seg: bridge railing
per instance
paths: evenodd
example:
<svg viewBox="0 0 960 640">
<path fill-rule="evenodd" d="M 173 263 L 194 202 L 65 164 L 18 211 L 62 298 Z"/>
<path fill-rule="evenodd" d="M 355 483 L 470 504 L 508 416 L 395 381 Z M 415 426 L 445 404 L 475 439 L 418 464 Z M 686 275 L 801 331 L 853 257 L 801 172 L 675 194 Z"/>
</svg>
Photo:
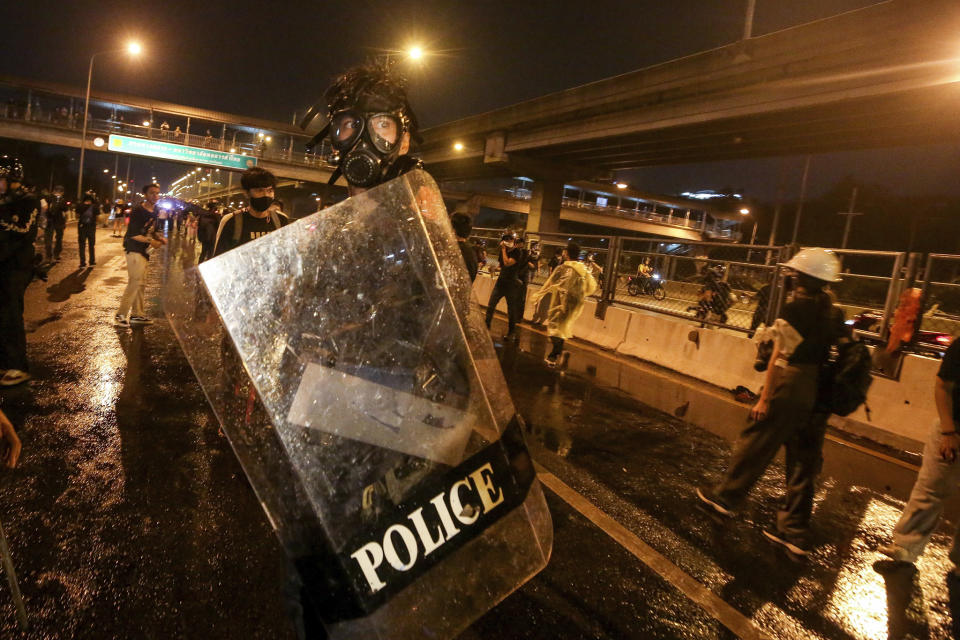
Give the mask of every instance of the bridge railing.
<svg viewBox="0 0 960 640">
<path fill-rule="evenodd" d="M 245 134 L 244 138 L 251 136 L 250 140 L 238 139 L 235 131 L 228 131 L 225 137 L 221 128 L 217 126 L 218 131 L 205 134 L 208 126 L 205 122 L 195 122 L 196 127 L 205 133 L 198 134 L 196 129 L 189 132 L 159 126 L 164 120 L 164 114 L 144 112 L 105 118 L 96 116 L 106 109 L 91 104 L 87 125 L 88 135 L 105 135 L 116 134 L 160 140 L 187 146 L 237 152 L 270 161 L 313 167 L 331 168 L 326 159 L 330 151 L 325 142 L 311 153 L 303 151 L 303 140 L 286 135 L 272 135 L 270 142 Z M 83 128 L 83 102 L 70 97 L 25 90 L 0 84 L 0 119 L 27 122 L 33 125 L 77 132 Z M 124 121 L 125 116 L 132 121 Z"/>
<path fill-rule="evenodd" d="M 944 350 L 952 341 L 948 337 L 956 336 L 960 331 L 960 255 L 938 254 L 929 254 L 925 263 L 922 284 L 924 307 L 920 322 L 918 340 L 938 350 Z"/>
</svg>

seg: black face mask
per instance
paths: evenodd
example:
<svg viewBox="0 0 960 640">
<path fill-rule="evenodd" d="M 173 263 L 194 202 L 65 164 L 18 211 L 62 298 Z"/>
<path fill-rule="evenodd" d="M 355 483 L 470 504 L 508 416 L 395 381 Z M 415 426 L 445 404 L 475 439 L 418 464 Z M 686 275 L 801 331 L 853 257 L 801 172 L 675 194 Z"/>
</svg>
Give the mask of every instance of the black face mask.
<svg viewBox="0 0 960 640">
<path fill-rule="evenodd" d="M 268 196 L 256 198 L 250 198 L 250 204 L 253 209 L 259 212 L 265 212 L 270 206 L 273 202 L 275 198 Z"/>
</svg>

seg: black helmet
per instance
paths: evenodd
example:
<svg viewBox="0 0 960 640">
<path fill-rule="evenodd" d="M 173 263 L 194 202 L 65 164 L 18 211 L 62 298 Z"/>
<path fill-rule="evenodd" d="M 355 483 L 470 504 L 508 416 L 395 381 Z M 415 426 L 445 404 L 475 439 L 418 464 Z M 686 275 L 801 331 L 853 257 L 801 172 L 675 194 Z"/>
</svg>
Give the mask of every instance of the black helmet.
<svg viewBox="0 0 960 640">
<path fill-rule="evenodd" d="M 12 181 L 19 182 L 23 181 L 24 173 L 22 164 L 18 158 L 12 157 L 4 154 L 0 159 L 0 178 L 6 178 Z"/>
</svg>

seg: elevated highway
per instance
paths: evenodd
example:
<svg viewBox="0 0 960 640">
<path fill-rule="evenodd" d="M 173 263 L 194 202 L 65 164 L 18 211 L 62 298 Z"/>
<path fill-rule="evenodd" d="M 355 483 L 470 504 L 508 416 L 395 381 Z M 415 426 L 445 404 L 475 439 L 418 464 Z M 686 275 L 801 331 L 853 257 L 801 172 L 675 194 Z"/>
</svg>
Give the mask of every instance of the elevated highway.
<svg viewBox="0 0 960 640">
<path fill-rule="evenodd" d="M 422 147 L 424 159 L 439 176 L 455 178 L 513 173 L 519 169 L 537 179 L 609 177 L 613 171 L 646 166 L 941 142 L 960 140 L 960 119 L 954 117 L 960 101 L 960 4 L 952 0 L 891 0 L 863 9 L 751 39 L 427 129 Z"/>
</svg>

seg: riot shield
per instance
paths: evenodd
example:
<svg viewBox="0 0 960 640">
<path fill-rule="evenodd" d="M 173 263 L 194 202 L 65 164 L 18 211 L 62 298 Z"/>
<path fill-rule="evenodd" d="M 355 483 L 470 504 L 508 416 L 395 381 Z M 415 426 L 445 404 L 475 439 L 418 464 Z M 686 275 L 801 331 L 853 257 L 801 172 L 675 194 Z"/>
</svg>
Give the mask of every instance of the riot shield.
<svg viewBox="0 0 960 640">
<path fill-rule="evenodd" d="M 175 259 L 166 260 L 164 308 L 184 351 L 279 538 L 304 583 L 310 602 L 332 638 L 451 638 L 547 565 L 552 545 L 552 525 L 501 371 L 479 310 L 470 297 L 471 284 L 437 186 L 428 174 L 417 170 L 194 267 Z"/>
</svg>

